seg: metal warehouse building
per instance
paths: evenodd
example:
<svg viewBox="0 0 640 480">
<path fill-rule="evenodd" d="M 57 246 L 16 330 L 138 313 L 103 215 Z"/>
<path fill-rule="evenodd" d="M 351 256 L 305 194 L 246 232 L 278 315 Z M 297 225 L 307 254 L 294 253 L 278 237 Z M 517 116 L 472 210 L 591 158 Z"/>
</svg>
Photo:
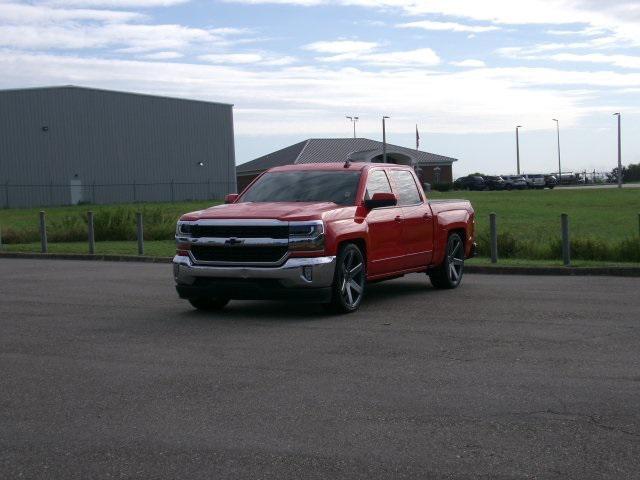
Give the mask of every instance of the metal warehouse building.
<svg viewBox="0 0 640 480">
<path fill-rule="evenodd" d="M 226 104 L 68 86 L 0 91 L 0 206 L 17 207 L 87 203 L 108 203 L 146 201 L 171 201 L 195 199 L 221 199 L 228 193 L 236 191 L 235 161 L 232 105 Z"/>
</svg>

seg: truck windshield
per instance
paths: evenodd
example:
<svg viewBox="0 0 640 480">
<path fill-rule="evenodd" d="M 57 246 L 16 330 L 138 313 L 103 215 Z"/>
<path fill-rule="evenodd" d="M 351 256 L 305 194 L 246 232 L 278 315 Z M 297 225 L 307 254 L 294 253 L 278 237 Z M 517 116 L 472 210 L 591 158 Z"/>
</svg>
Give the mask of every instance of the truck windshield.
<svg viewBox="0 0 640 480">
<path fill-rule="evenodd" d="M 240 198 L 240 202 L 331 202 L 341 205 L 354 205 L 356 193 L 361 175 L 360 171 L 310 171 L 295 171 L 269 172 L 260 177 Z"/>
</svg>

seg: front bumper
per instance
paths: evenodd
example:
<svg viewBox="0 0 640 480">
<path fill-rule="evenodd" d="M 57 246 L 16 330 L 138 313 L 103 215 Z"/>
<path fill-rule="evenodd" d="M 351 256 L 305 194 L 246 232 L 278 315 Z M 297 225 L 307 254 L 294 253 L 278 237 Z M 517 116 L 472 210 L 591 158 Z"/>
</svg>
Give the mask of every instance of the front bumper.
<svg viewBox="0 0 640 480">
<path fill-rule="evenodd" d="M 282 265 L 278 267 L 216 266 L 195 265 L 189 257 L 175 256 L 173 261 L 174 277 L 178 294 L 183 298 L 192 298 L 206 296 L 226 297 L 232 299 L 293 299 L 326 301 L 330 300 L 336 261 L 336 256 L 304 258 L 290 258 Z"/>
</svg>

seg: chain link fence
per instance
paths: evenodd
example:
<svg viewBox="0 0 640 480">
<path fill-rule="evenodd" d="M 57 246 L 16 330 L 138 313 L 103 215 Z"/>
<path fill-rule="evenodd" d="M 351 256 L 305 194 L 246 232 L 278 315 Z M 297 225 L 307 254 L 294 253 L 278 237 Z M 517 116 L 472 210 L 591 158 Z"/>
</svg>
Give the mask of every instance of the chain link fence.
<svg viewBox="0 0 640 480">
<path fill-rule="evenodd" d="M 151 202 L 168 202 L 198 200 L 221 200 L 227 194 L 235 191 L 235 183 L 205 180 L 200 182 L 185 182 L 173 181 L 151 183 L 147 182 L 115 183 L 103 183 L 95 182 L 87 183 L 73 182 L 65 184 L 54 183 L 44 184 L 14 184 L 7 182 L 0 184 L 0 204 L 5 208 L 15 208 L 85 204 L 101 204 Z"/>
</svg>

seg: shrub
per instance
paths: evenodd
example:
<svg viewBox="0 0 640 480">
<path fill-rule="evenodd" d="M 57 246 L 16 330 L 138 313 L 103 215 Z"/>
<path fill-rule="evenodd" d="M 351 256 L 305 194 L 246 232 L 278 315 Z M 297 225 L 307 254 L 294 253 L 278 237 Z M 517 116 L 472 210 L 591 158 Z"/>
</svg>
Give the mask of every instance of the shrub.
<svg viewBox="0 0 640 480">
<path fill-rule="evenodd" d="M 1 232 L 3 244 L 10 244 L 31 243 L 39 241 L 40 237 L 38 229 L 33 228 L 23 229 L 18 230 L 10 228 L 3 228 Z"/>
<path fill-rule="evenodd" d="M 452 184 L 450 183 L 433 183 L 431 187 L 433 191 L 434 190 L 442 192 L 446 192 L 451 190 L 452 188 Z"/>
</svg>

